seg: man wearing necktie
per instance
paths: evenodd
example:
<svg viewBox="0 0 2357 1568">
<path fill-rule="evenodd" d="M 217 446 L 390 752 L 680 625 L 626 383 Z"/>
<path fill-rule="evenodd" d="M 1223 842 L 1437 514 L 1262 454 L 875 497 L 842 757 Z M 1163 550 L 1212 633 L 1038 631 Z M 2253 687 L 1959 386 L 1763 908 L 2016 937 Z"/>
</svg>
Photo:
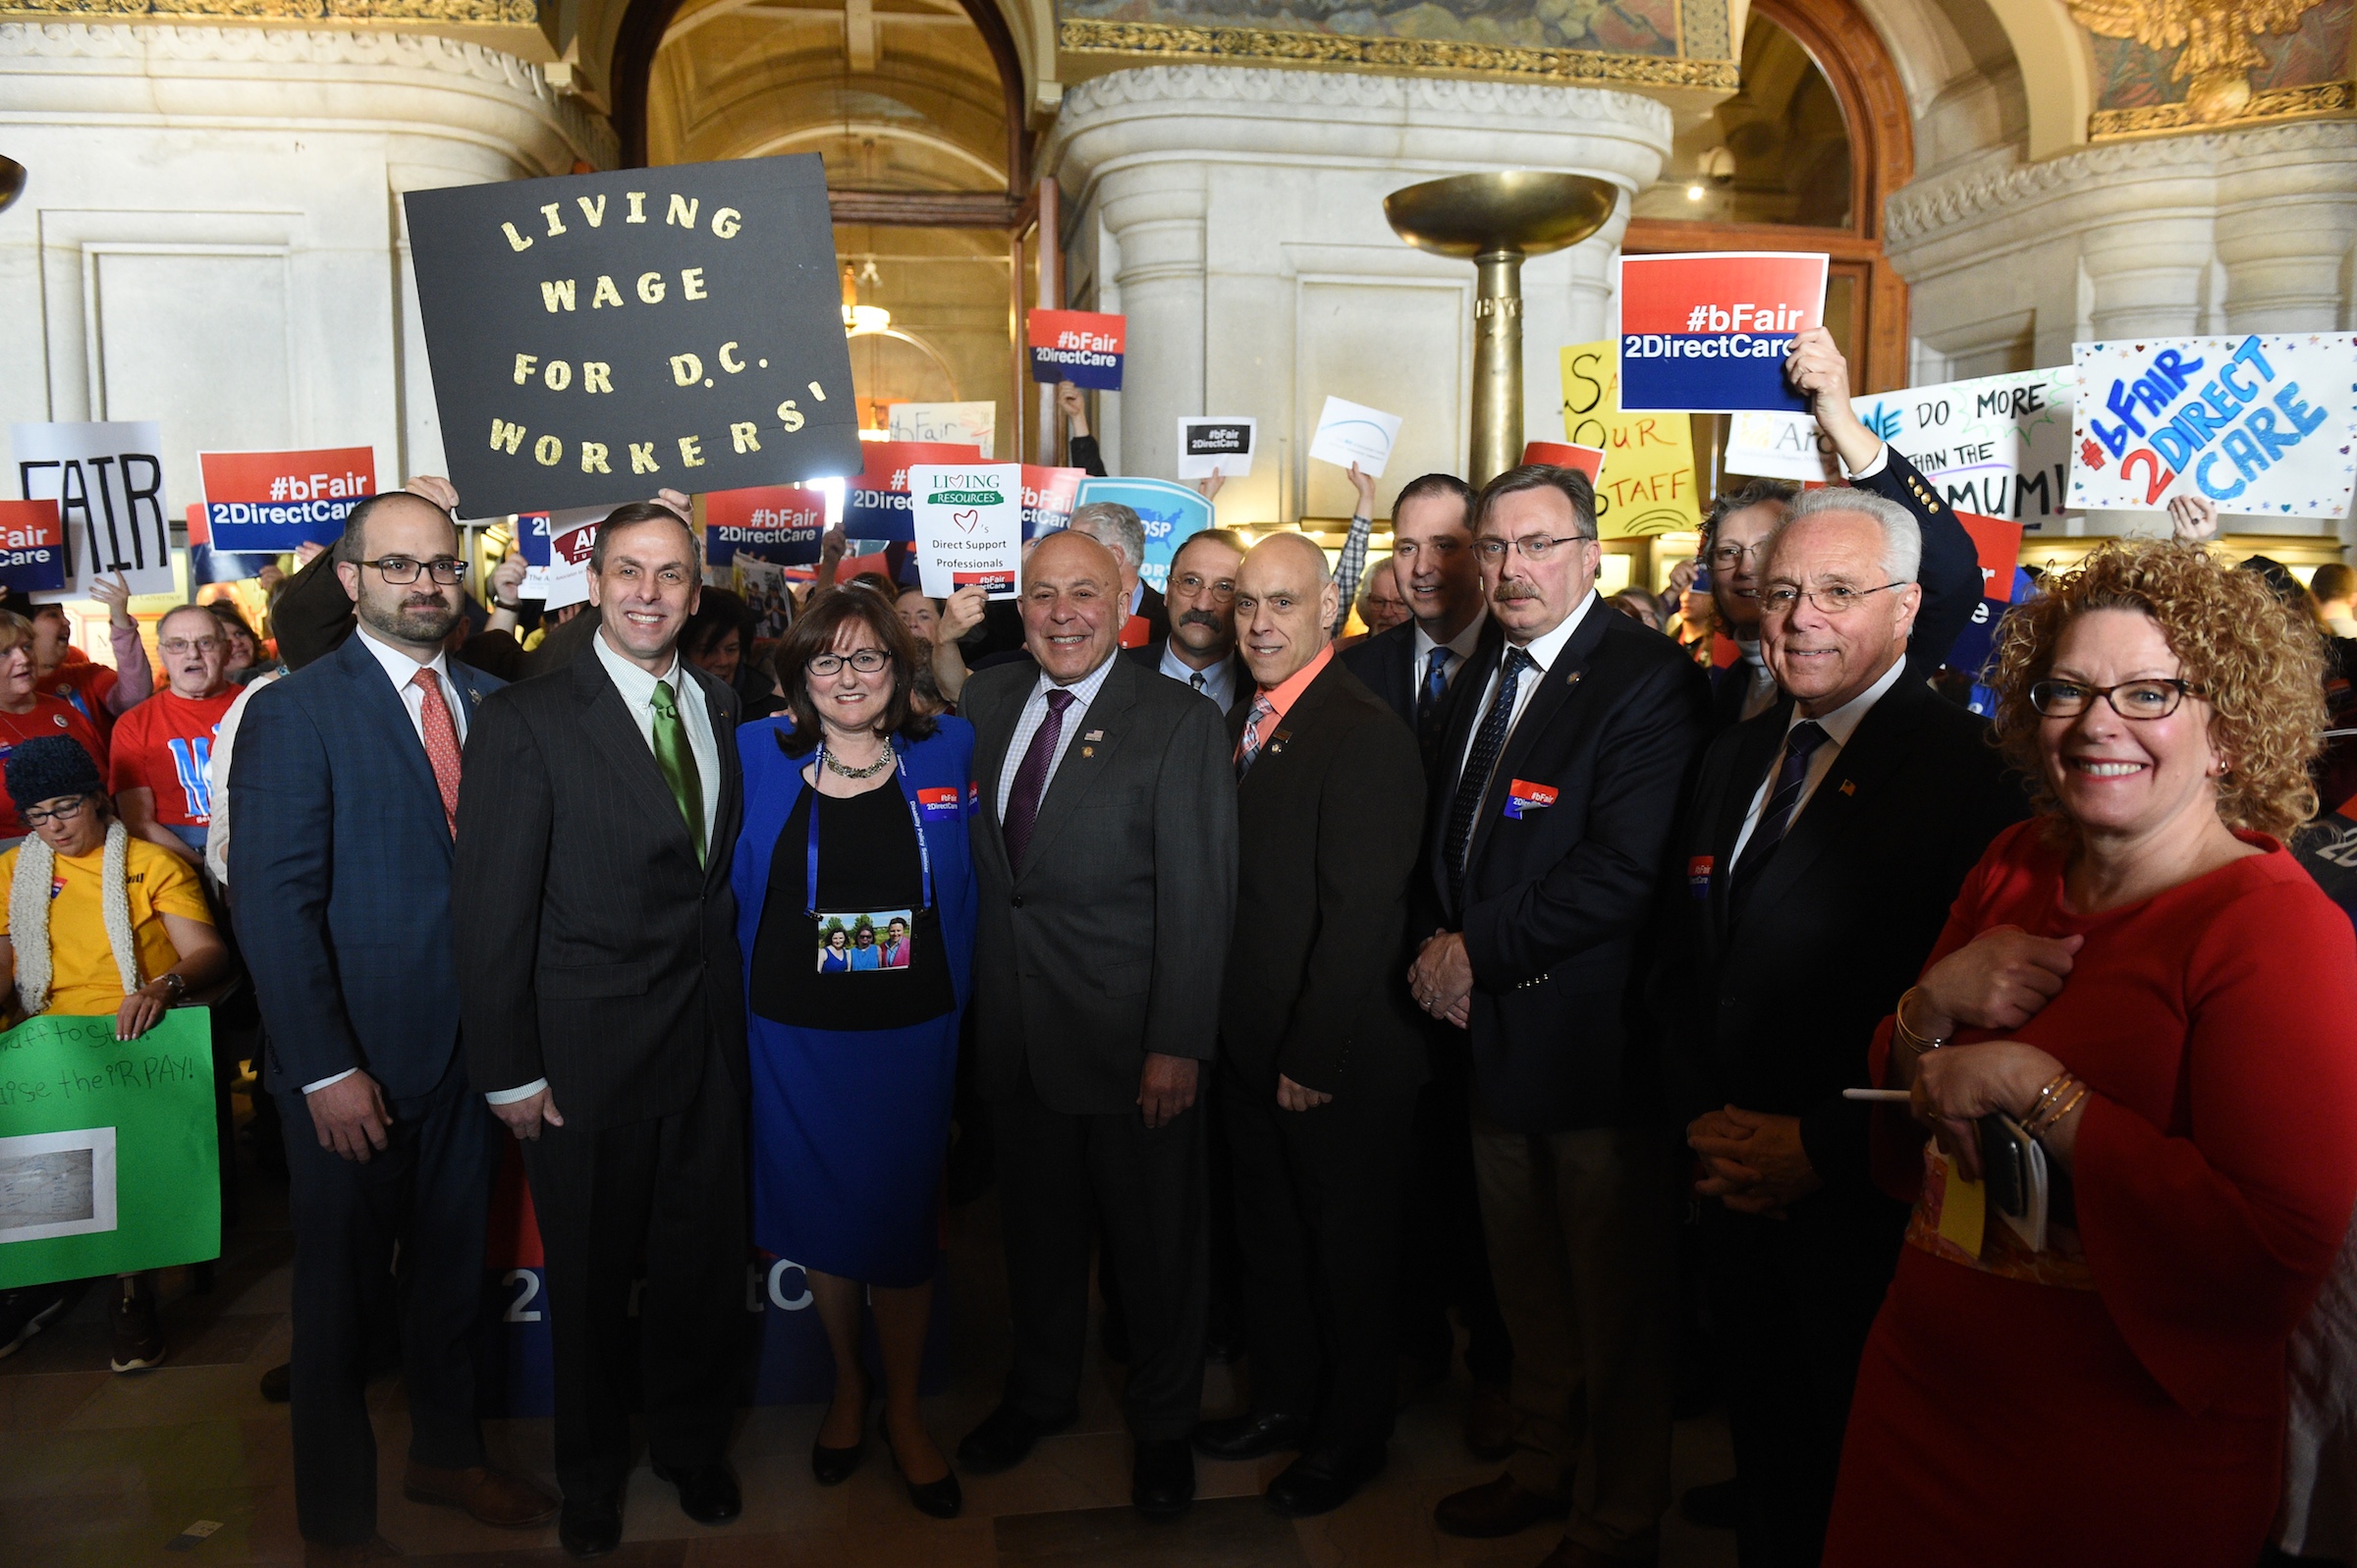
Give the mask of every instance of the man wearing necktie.
<svg viewBox="0 0 2357 1568">
<path fill-rule="evenodd" d="M 1223 961 L 1232 929 L 1236 862 L 1235 795 L 1230 744 L 1218 708 L 1116 653 L 1124 615 L 1122 562 L 1089 536 L 1066 530 L 1042 539 L 1025 563 L 1020 605 L 1034 665 L 1009 664 L 976 674 L 959 705 L 977 732 L 975 765 L 983 809 L 970 820 L 979 892 L 974 1006 L 978 1089 L 993 1111 L 1014 1348 L 1001 1404 L 960 1442 L 959 1466 L 984 1475 L 1021 1463 L 1038 1439 L 1074 1420 L 1083 1376 L 1091 1237 L 1108 1248 L 1132 1345 L 1123 1407 L 1135 1441 L 1132 1503 L 1149 1517 L 1172 1517 L 1191 1505 L 1195 1482 L 1188 1440 L 1200 1411 L 1207 1291 L 1205 1133 L 1198 1075 L 1215 1054 Z"/>
<path fill-rule="evenodd" d="M 1719 735 L 1707 752 L 1677 833 L 1650 989 L 1666 1039 L 1666 1080 L 1703 1168 L 1702 1264 L 1726 1379 L 1736 1464 L 1734 1520 L 1742 1568 L 1808 1568 L 1821 1558 L 1849 1399 L 1864 1341 L 1895 1267 L 1907 1211 L 1879 1191 L 1868 1168 L 1870 1107 L 1841 1099 L 1843 1087 L 1865 1084 L 1865 1053 L 1878 1024 L 1918 973 L 1965 878 L 1997 833 L 2028 809 L 1978 718 L 1936 695 L 1909 655 L 1921 612 L 1925 531 L 1905 508 L 1862 489 L 1831 488 L 1804 494 L 1763 547 L 1757 570 L 1761 653 L 1789 700 Z"/>
<path fill-rule="evenodd" d="M 378 1465 L 366 1395 L 369 1324 L 389 1303 L 397 1248 L 408 1282 L 400 1307 L 411 1440 L 404 1485 L 409 1496 L 459 1506 L 483 1523 L 521 1528 L 545 1523 L 556 1508 L 534 1486 L 487 1467 L 477 1425 L 473 1350 L 498 1129 L 468 1083 L 452 952 L 453 826 L 468 740 L 498 680 L 445 658 L 442 645 L 459 619 L 464 566 L 451 517 L 420 496 L 393 492 L 354 508 L 332 563 L 359 625 L 338 650 L 252 694 L 226 785 L 245 825 L 228 844 L 239 936 L 267 1030 L 264 1085 L 277 1097 L 287 1149 L 295 1259 L 291 1390 L 297 1510 L 308 1561 L 365 1560 L 374 1548 Z"/>
<path fill-rule="evenodd" d="M 1252 1375 L 1249 1408 L 1196 1430 L 1198 1452 L 1240 1461 L 1294 1447 L 1300 1455 L 1268 1486 L 1269 1502 L 1288 1516 L 1319 1515 L 1342 1505 L 1384 1467 L 1396 1401 L 1395 1303 L 1411 1116 L 1426 1065 L 1423 1036 L 1398 969 L 1424 792 L 1417 748 L 1384 704 L 1334 657 L 1329 628 L 1340 598 L 1322 551 L 1298 533 L 1277 533 L 1254 547 L 1244 562 L 1236 599 L 1238 634 L 1258 690 L 1248 712 L 1230 720 L 1237 733 L 1239 874 L 1234 930 L 1229 947 L 1215 1091 L 1231 1162 Z"/>
<path fill-rule="evenodd" d="M 1442 705 L 1460 672 L 1483 651 L 1484 636 L 1495 639 L 1495 628 L 1487 617 L 1479 568 L 1472 551 L 1471 516 L 1474 499 L 1471 489 L 1452 474 L 1423 474 L 1402 487 L 1393 505 L 1394 571 L 1411 615 L 1406 622 L 1367 637 L 1337 654 L 1421 739 L 1430 739 L 1441 723 Z"/>
<path fill-rule="evenodd" d="M 1169 635 L 1122 652 L 1121 657 L 1154 671 L 1211 699 L 1225 715 L 1234 712 L 1253 690 L 1250 675 L 1237 651 L 1233 603 L 1235 577 L 1246 548 L 1240 537 L 1227 529 L 1211 528 L 1192 533 L 1174 554 L 1166 580 L 1165 602 L 1170 622 Z"/>
<path fill-rule="evenodd" d="M 1474 538 L 1490 611 L 1504 632 L 1499 654 L 1463 676 L 1475 700 L 1453 703 L 1429 813 L 1424 933 L 1409 984 L 1424 1009 L 1468 1031 L 1474 1082 L 1473 1153 L 1498 1299 L 1511 1334 L 1515 1451 L 1500 1479 L 1442 1499 L 1435 1521 L 1453 1535 L 1504 1536 L 1567 1512 L 1570 1522 L 1547 1568 L 1651 1561 L 1669 1493 L 1675 1312 L 1676 1142 L 1663 1118 L 1630 1006 L 1633 969 L 1682 784 L 1705 736 L 1708 695 L 1701 673 L 1666 638 L 1600 606 L 1593 587 L 1601 559 L 1590 481 L 1574 470 L 1526 464 L 1492 479 L 1477 507 Z"/>
<path fill-rule="evenodd" d="M 521 1145 L 544 1250 L 556 1393 L 555 1455 L 564 1500 L 559 1540 L 576 1557 L 613 1549 L 631 1457 L 630 1409 L 641 1388 L 650 1460 L 693 1520 L 722 1524 L 740 1512 L 739 1485 L 727 1462 L 747 1251 L 743 1161 L 746 1069 L 741 968 L 728 869 L 742 805 L 733 691 L 678 657 L 677 640 L 699 596 L 700 553 L 692 528 L 665 506 L 633 503 L 603 519 L 591 553 L 590 597 L 599 628 L 572 665 L 509 687 L 482 710 L 460 798 L 457 942 L 470 1076 Z M 636 1369 L 623 1355 L 634 1280 L 640 1275 Z"/>
</svg>

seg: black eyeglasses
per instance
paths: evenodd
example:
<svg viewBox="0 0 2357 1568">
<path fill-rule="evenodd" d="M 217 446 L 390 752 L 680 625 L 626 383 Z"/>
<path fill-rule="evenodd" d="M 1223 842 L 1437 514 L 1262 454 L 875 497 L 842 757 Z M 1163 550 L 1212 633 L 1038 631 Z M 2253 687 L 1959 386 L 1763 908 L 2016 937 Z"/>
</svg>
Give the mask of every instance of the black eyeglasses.
<svg viewBox="0 0 2357 1568">
<path fill-rule="evenodd" d="M 1594 536 L 1583 535 L 1562 536 L 1528 535 L 1510 541 L 1493 538 L 1477 540 L 1472 547 L 1484 565 L 1496 565 L 1503 562 L 1509 548 L 1517 550 L 1524 559 L 1534 563 L 1546 561 L 1560 545 L 1592 541 Z"/>
<path fill-rule="evenodd" d="M 1911 585 L 1904 582 L 1892 582 L 1867 589 L 1857 589 L 1840 584 L 1813 590 L 1803 590 L 1787 586 L 1769 589 L 1758 596 L 1764 614 L 1788 614 L 1805 598 L 1823 614 L 1837 618 L 1854 611 L 1871 595 Z"/>
<path fill-rule="evenodd" d="M 26 810 L 22 815 L 24 822 L 29 827 L 37 828 L 51 821 L 69 821 L 82 812 L 89 804 L 89 796 L 72 798 L 70 802 L 45 810 L 37 808 Z"/>
<path fill-rule="evenodd" d="M 873 674 L 885 669 L 890 662 L 889 653 L 870 647 L 856 650 L 847 658 L 829 653 L 813 657 L 807 663 L 805 668 L 810 675 L 824 677 L 838 675 L 847 663 L 855 671 L 862 674 Z"/>
<path fill-rule="evenodd" d="M 2049 679 L 2033 683 L 2028 694 L 2032 706 L 2040 715 L 2050 718 L 2072 718 L 2084 714 L 2098 697 L 2106 701 L 2123 719 L 2148 722 L 2173 715 L 2186 695 L 2201 695 L 2201 689 L 2182 679 L 2141 679 L 2103 688 L 2065 679 Z"/>
<path fill-rule="evenodd" d="M 1706 558 L 1710 566 L 1719 570 L 1733 570 L 1746 557 L 1757 561 L 1765 558 L 1766 542 L 1752 545 L 1722 544 L 1714 547 Z"/>
<path fill-rule="evenodd" d="M 434 582 L 443 585 L 455 585 L 465 579 L 467 563 L 445 557 L 423 562 L 405 557 L 395 556 L 361 561 L 358 565 L 378 570 L 387 584 L 405 585 L 416 582 L 421 571 L 429 573 Z"/>
</svg>

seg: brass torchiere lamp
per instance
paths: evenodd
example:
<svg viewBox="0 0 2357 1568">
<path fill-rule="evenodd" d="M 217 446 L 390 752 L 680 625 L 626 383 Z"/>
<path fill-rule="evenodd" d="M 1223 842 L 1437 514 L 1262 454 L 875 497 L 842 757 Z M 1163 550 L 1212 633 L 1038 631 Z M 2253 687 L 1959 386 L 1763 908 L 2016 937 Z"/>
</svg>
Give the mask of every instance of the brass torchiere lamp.
<svg viewBox="0 0 2357 1568">
<path fill-rule="evenodd" d="M 1604 180 L 1571 174 L 1532 171 L 1507 171 L 1452 177 L 1402 189 L 1385 198 L 1386 219 L 1401 238 L 1424 250 L 1474 261 L 1477 269 L 1476 328 L 1472 399 L 1472 442 L 1467 478 L 1475 487 L 1519 462 L 1523 446 L 1520 267 L 1526 256 L 1548 253 L 1580 243 L 1601 229 L 1614 212 L 1618 189 Z"/>
</svg>

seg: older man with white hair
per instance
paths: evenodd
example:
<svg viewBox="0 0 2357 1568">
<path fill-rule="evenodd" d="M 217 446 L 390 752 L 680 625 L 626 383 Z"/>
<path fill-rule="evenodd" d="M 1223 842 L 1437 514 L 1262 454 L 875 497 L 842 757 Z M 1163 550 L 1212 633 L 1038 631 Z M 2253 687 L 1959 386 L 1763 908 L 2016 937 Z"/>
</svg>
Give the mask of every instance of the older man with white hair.
<svg viewBox="0 0 2357 1568">
<path fill-rule="evenodd" d="M 1922 529 L 1908 508 L 1861 489 L 1831 488 L 1803 494 L 1767 541 L 1757 573 L 1762 653 L 1785 699 L 1717 737 L 1706 753 L 1674 841 L 1676 874 L 1649 991 L 1666 1031 L 1667 1077 L 1701 1166 L 1707 1285 L 1723 1342 L 1738 1476 L 1738 1558 L 1744 1568 L 1815 1564 L 1820 1558 L 1855 1367 L 1895 1262 L 1906 1214 L 1868 1175 L 1868 1106 L 1842 1100 L 1843 1088 L 1864 1084 L 1866 1047 L 1877 1025 L 1916 975 L 1965 876 L 1999 830 L 2026 814 L 2025 796 L 1985 740 L 1985 722 L 1935 695 L 1908 655 L 1921 605 Z"/>
</svg>

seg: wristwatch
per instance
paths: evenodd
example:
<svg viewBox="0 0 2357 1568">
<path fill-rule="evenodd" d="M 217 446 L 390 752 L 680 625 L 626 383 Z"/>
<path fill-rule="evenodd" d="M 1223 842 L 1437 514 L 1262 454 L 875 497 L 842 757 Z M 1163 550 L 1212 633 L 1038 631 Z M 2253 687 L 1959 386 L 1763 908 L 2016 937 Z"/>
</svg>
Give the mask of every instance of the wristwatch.
<svg viewBox="0 0 2357 1568">
<path fill-rule="evenodd" d="M 158 977 L 159 982 L 167 986 L 171 994 L 170 1000 L 175 1004 L 185 997 L 187 990 L 187 983 L 184 977 L 176 972 L 168 972 Z"/>
<path fill-rule="evenodd" d="M 511 613 L 521 613 L 521 606 L 520 601 L 513 604 L 495 599 L 493 602 L 496 610 Z"/>
</svg>

